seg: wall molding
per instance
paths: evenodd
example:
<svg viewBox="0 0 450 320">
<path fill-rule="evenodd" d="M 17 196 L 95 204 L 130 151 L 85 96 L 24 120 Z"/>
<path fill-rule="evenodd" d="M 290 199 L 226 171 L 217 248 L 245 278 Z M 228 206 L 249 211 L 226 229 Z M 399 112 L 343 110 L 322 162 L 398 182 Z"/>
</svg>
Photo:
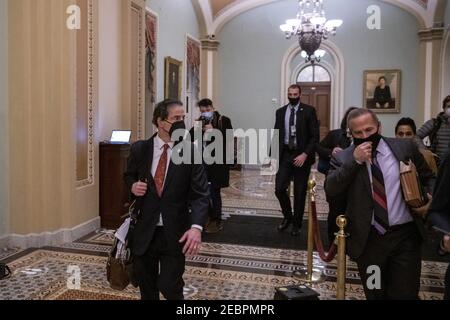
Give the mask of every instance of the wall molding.
<svg viewBox="0 0 450 320">
<path fill-rule="evenodd" d="M 441 64 L 443 72 L 441 72 L 441 82 L 440 95 L 442 101 L 449 93 L 450 95 L 450 75 L 448 71 L 450 70 L 450 60 L 445 58 L 450 57 L 450 28 L 448 28 L 445 32 L 443 45 L 442 47 L 441 60 Z"/>
<path fill-rule="evenodd" d="M 99 19 L 94 19 L 94 14 L 98 13 L 94 10 L 94 0 L 88 0 L 88 47 L 87 45 L 88 53 L 88 76 L 87 80 L 88 92 L 88 117 L 87 121 L 88 127 L 88 175 L 87 179 L 79 180 L 76 181 L 76 187 L 81 188 L 93 185 L 94 183 L 94 134 L 93 130 L 94 126 L 94 107 L 96 104 L 97 79 L 96 74 L 97 60 L 95 55 L 96 41 L 97 33 L 95 29 L 95 21 Z"/>
<path fill-rule="evenodd" d="M 218 35 L 226 24 L 239 15 L 245 12 L 261 6 L 275 2 L 277 0 L 256 0 L 236 1 L 228 5 L 217 13 L 216 17 L 213 14 L 208 0 L 197 0 L 201 10 L 205 24 L 207 35 Z M 431 27 L 433 24 L 434 14 L 437 4 L 436 0 L 431 0 L 428 6 L 426 8 L 418 2 L 409 0 L 378 0 L 380 1 L 398 7 L 414 16 L 418 22 L 421 28 Z"/>
<path fill-rule="evenodd" d="M 72 242 L 86 235 L 99 229 L 100 227 L 100 216 L 76 226 L 72 228 L 66 228 L 51 232 L 44 232 L 39 234 L 33 233 L 25 235 L 11 234 L 0 238 L 0 248 L 20 248 L 24 249 L 33 248 L 40 248 L 46 246 L 57 246 L 66 243 Z"/>
</svg>

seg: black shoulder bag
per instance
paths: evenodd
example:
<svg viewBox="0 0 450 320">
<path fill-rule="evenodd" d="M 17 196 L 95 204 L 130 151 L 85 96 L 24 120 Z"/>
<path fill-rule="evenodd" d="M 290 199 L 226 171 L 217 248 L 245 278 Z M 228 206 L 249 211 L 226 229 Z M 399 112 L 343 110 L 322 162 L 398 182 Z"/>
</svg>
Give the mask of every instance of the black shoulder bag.
<svg viewBox="0 0 450 320">
<path fill-rule="evenodd" d="M 132 241 L 133 232 L 137 221 L 137 217 L 139 213 L 135 213 L 136 207 L 135 205 L 137 201 L 136 201 L 130 206 L 128 215 L 131 219 L 124 249 L 125 253 L 123 257 L 116 257 L 119 241 L 115 238 L 114 244 L 109 254 L 106 267 L 107 279 L 113 289 L 122 291 L 131 283 L 134 287 L 138 287 L 136 279 L 134 275 L 133 262 L 133 255 L 131 251 L 130 245 Z"/>
</svg>

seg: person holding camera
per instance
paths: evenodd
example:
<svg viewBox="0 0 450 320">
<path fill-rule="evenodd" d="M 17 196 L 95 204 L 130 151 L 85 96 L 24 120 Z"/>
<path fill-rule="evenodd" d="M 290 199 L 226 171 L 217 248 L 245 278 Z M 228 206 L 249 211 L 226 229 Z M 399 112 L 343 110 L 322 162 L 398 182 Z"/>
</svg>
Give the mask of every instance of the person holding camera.
<svg viewBox="0 0 450 320">
<path fill-rule="evenodd" d="M 435 186 L 433 198 L 429 211 L 430 217 L 433 225 L 436 220 L 434 219 L 446 221 L 450 220 L 450 187 L 449 189 L 450 181 L 450 143 L 447 148 L 447 152 L 439 169 Z M 441 242 L 438 251 L 441 256 L 450 256 L 450 234 L 445 234 Z M 445 291 L 444 300 L 450 300 L 450 266 L 448 266 L 445 278 Z M 444 230 L 448 232 L 450 230 Z"/>
<path fill-rule="evenodd" d="M 222 206 L 221 189 L 224 188 L 229 187 L 229 174 L 230 168 L 226 160 L 227 159 L 226 154 L 228 143 L 233 143 L 233 141 L 227 141 L 226 130 L 233 130 L 231 120 L 227 117 L 222 115 L 217 111 L 215 109 L 213 103 L 210 99 L 203 99 L 197 103 L 201 114 L 198 120 L 201 124 L 202 136 L 203 138 L 202 149 L 215 141 L 213 136 L 210 142 L 207 140 L 204 134 L 214 129 L 219 130 L 223 138 L 223 157 L 221 157 L 211 164 L 205 164 L 210 189 L 211 205 L 209 217 L 209 221 L 206 226 L 205 231 L 207 233 L 217 233 L 223 229 L 222 222 Z M 195 128 L 191 128 L 191 137 L 195 143 L 196 137 L 194 132 Z M 216 157 L 214 150 L 211 156 Z"/>
</svg>

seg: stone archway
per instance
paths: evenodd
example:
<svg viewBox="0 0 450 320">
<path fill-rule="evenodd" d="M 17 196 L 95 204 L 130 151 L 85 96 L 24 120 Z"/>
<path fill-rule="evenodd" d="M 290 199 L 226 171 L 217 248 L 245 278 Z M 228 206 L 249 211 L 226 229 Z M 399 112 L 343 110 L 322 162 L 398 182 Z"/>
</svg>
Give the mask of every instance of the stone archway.
<svg viewBox="0 0 450 320">
<path fill-rule="evenodd" d="M 445 33 L 444 39 L 441 60 L 442 69 L 441 76 L 441 90 L 440 95 L 443 101 L 443 98 L 450 94 L 450 30 L 447 30 L 446 35 Z"/>
<path fill-rule="evenodd" d="M 331 105 L 330 128 L 339 128 L 341 119 L 344 115 L 345 111 L 344 98 L 345 78 L 344 74 L 345 66 L 344 57 L 340 49 L 331 41 L 326 41 L 322 43 L 321 49 L 326 50 L 333 58 L 335 62 L 334 68 L 329 67 L 328 71 L 330 72 L 332 85 L 331 92 Z M 281 68 L 281 82 L 280 103 L 287 103 L 286 96 L 287 89 L 292 82 L 292 78 L 294 71 L 290 68 L 292 60 L 302 51 L 297 44 L 293 44 L 286 52 L 283 58 Z"/>
</svg>

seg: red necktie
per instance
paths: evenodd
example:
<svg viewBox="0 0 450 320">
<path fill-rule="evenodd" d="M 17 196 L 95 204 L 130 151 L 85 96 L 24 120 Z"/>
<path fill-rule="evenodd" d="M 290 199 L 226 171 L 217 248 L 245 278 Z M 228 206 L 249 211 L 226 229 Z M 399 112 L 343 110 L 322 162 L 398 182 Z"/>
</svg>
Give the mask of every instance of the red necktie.
<svg viewBox="0 0 450 320">
<path fill-rule="evenodd" d="M 384 181 L 384 177 L 382 171 L 376 158 L 373 159 L 373 163 L 371 167 L 372 171 L 373 185 L 374 213 L 374 225 L 379 234 L 384 235 L 389 228 L 389 220 L 388 213 L 387 198 Z"/>
<path fill-rule="evenodd" d="M 167 159 L 168 155 L 167 151 L 170 145 L 166 144 L 163 147 L 164 149 L 162 154 L 161 154 L 159 162 L 155 173 L 154 178 L 155 183 L 157 192 L 159 197 L 161 197 L 163 189 L 165 178 L 167 163 Z"/>
</svg>

